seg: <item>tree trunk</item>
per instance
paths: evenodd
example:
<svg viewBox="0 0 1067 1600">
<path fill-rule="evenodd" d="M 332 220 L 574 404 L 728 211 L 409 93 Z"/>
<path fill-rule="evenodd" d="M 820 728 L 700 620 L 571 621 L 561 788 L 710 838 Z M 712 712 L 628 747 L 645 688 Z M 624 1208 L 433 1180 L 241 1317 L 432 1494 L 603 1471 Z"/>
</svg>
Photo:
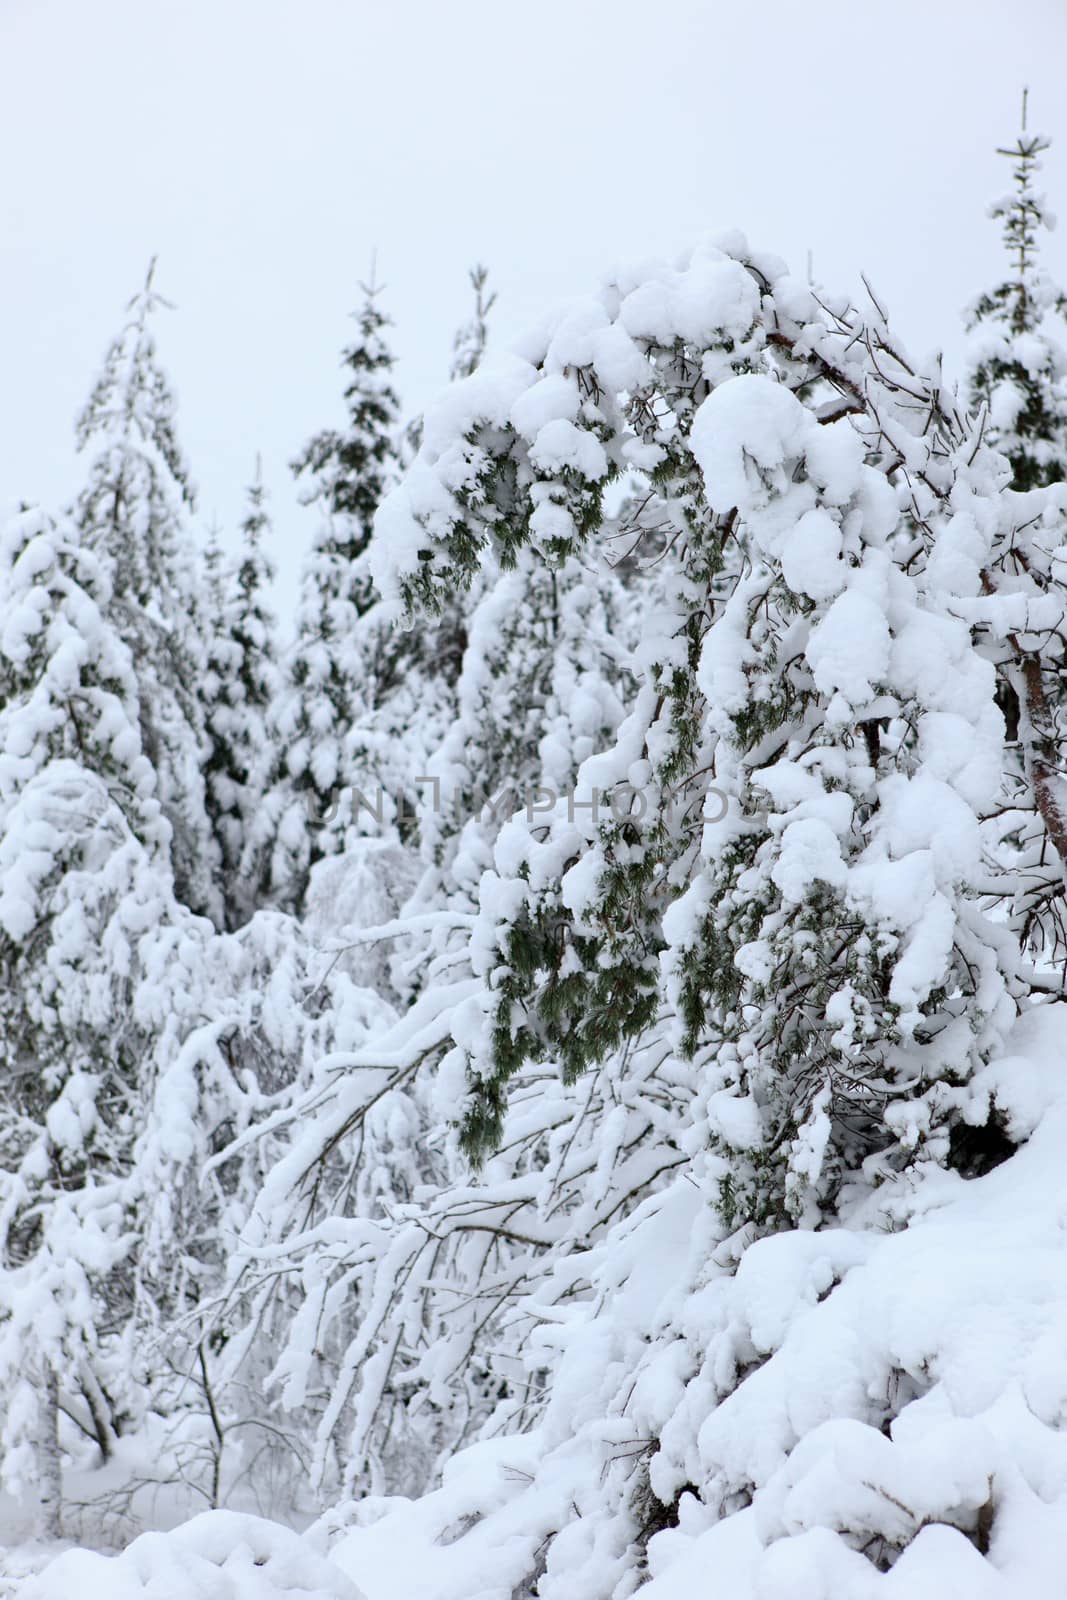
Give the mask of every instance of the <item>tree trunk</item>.
<svg viewBox="0 0 1067 1600">
<path fill-rule="evenodd" d="M 1040 660 L 1035 656 L 1020 653 L 1025 707 L 1032 736 L 1028 752 L 1030 778 L 1037 807 L 1045 823 L 1048 835 L 1063 864 L 1067 868 L 1067 822 L 1060 799 L 1058 770 L 1054 755 L 1056 740 L 1041 674 Z M 1018 640 L 1011 634 L 1009 640 L 1018 652 Z"/>
<path fill-rule="evenodd" d="M 41 1400 L 39 1448 L 40 1472 L 37 1520 L 37 1536 L 44 1539 L 61 1538 L 62 1474 L 58 1432 L 59 1410 L 58 1380 L 54 1371 L 49 1364 L 46 1368 Z"/>
</svg>

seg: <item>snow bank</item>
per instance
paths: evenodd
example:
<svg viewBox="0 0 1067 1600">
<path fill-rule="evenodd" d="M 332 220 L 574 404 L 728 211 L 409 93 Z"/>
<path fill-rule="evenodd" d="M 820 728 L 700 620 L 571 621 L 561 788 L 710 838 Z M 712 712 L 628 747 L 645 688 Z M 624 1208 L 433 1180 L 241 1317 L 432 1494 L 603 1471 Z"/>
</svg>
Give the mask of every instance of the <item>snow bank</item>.
<svg viewBox="0 0 1067 1600">
<path fill-rule="evenodd" d="M 204 1512 L 171 1533 L 145 1533 L 116 1558 L 81 1550 L 68 1551 L 22 1589 L 24 1600 L 167 1600 L 312 1600 L 365 1600 L 358 1588 L 334 1564 L 322 1558 L 299 1536 L 262 1518 L 225 1511 Z"/>
</svg>

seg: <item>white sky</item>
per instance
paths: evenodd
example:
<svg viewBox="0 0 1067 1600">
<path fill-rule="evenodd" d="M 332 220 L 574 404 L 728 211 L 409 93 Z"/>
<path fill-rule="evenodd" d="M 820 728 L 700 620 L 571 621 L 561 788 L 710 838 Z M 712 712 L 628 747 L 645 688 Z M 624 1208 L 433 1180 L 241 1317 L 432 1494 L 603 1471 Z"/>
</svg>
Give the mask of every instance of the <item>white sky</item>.
<svg viewBox="0 0 1067 1600">
<path fill-rule="evenodd" d="M 257 450 L 270 488 L 285 605 L 314 516 L 296 504 L 286 464 L 312 431 L 343 419 L 338 356 L 375 245 L 407 409 L 417 411 L 446 378 L 454 326 L 467 311 L 467 266 L 485 259 L 498 295 L 493 342 L 505 342 L 557 298 L 589 289 L 618 258 L 672 252 L 706 230 L 737 226 L 803 271 L 810 247 L 819 281 L 852 290 L 866 269 L 910 348 L 959 350 L 959 306 L 997 278 L 1000 242 L 984 208 L 1009 179 L 992 150 L 1015 133 L 1022 84 L 1030 85 L 1031 124 L 1057 139 L 1042 179 L 1067 218 L 1067 0 L 459 0 L 0 0 L 0 503 L 22 498 L 60 505 L 81 482 L 71 428 L 129 296 L 158 252 L 157 286 L 178 305 L 157 327 L 163 360 L 179 391 L 181 436 L 200 488 L 201 520 L 236 526 Z M 1067 234 L 1052 236 L 1046 264 L 1067 281 Z"/>
</svg>

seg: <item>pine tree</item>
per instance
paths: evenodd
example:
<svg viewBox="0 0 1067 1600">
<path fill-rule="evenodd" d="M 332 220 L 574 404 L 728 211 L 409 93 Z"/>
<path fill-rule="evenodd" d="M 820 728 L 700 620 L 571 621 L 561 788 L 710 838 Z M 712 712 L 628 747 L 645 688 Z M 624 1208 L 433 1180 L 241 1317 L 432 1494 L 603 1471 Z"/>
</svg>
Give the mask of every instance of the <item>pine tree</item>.
<svg viewBox="0 0 1067 1600">
<path fill-rule="evenodd" d="M 471 376 L 481 365 L 488 339 L 488 317 L 497 297 L 495 292 L 487 294 L 488 269 L 479 263 L 468 273 L 474 296 L 474 306 L 471 316 L 456 332 L 453 342 L 453 359 L 450 374 L 453 382 Z"/>
<path fill-rule="evenodd" d="M 673 596 L 644 650 L 644 685 L 617 751 L 589 759 L 577 782 L 606 796 L 619 784 L 640 787 L 641 796 L 600 824 L 560 815 L 511 860 L 507 878 L 483 886 L 483 909 L 500 954 L 487 970 L 487 1036 L 472 1052 L 467 1138 L 472 1153 L 499 1137 L 502 1087 L 525 1059 L 554 1056 L 572 1076 L 644 1032 L 669 994 L 687 1053 L 714 1041 L 722 1061 L 739 1051 L 736 1093 L 760 1107 L 764 1131 L 741 1209 L 768 1219 L 832 1206 L 841 1181 L 868 1155 L 910 1161 L 919 1142 L 942 1152 L 954 1102 L 942 1080 L 977 1071 L 1014 1011 L 1010 960 L 1002 973 L 997 930 L 981 923 L 978 892 L 930 879 L 926 916 L 954 930 L 931 942 L 928 969 L 913 973 L 921 940 L 913 906 L 897 921 L 886 898 L 903 837 L 897 812 L 935 778 L 912 730 L 940 714 L 945 685 L 918 701 L 906 667 L 891 675 L 895 636 L 927 627 L 921 581 L 896 574 L 895 458 L 880 453 L 841 409 L 864 415 L 865 395 L 880 380 L 848 355 L 854 314 L 829 315 L 787 283 L 779 305 L 766 267 L 709 251 L 658 292 L 672 306 L 700 283 L 707 305 L 697 338 L 637 290 L 608 303 L 617 318 L 585 365 L 569 366 L 564 331 L 551 338 L 542 367 L 515 371 L 463 440 L 441 442 L 441 462 L 465 450 L 470 472 L 449 477 L 448 501 L 408 544 L 402 588 L 433 601 L 471 574 L 485 543 L 509 566 L 529 543 L 556 565 L 602 527 L 604 485 L 640 450 L 672 525 Z M 971 656 L 965 627 L 944 622 L 945 646 L 973 678 L 974 739 L 996 740 L 993 669 Z M 907 1139 L 882 1117 L 900 1082 L 911 1085 Z M 713 778 L 735 820 L 702 830 L 702 810 Z M 816 355 L 801 355 L 801 328 L 821 327 Z M 884 386 L 907 426 L 895 374 Z M 977 495 L 957 468 L 957 496 Z M 760 821 L 770 792 L 777 822 Z M 796 554 L 781 529 L 798 524 Z"/>
<path fill-rule="evenodd" d="M 734 236 L 682 263 L 606 285 L 599 308 L 562 316 L 424 447 L 422 467 L 382 510 L 374 568 L 385 591 L 434 607 L 496 564 L 521 571 L 531 556 L 555 572 L 615 535 L 608 498 L 634 469 L 648 480 L 649 504 L 635 531 L 660 575 L 633 658 L 629 711 L 614 742 L 581 763 L 574 805 L 509 823 L 481 880 L 470 946 L 482 993 L 458 1002 L 439 1083 L 485 1176 L 479 1192 L 423 1202 L 419 1214 L 437 1244 L 469 1224 L 515 1245 L 485 1276 L 529 1338 L 525 1411 L 510 1397 L 494 1426 L 539 1424 L 536 1442 L 512 1440 L 528 1490 L 488 1486 L 464 1504 L 476 1516 L 499 1490 L 508 1502 L 494 1533 L 522 1525 L 529 1542 L 485 1573 L 506 1592 L 619 1598 L 647 1576 L 650 1537 L 676 1527 L 678 1548 L 723 1518 L 723 1569 L 744 1593 L 750 1558 L 768 1596 L 795 1592 L 798 1575 L 856 1595 L 899 1555 L 931 1520 L 946 1524 L 971 1559 L 1001 1502 L 988 1485 L 872 1489 L 915 1458 L 910 1403 L 932 1380 L 926 1364 L 861 1350 L 847 1398 L 826 1369 L 814 1412 L 798 1414 L 791 1378 L 811 1306 L 830 1295 L 825 1327 L 861 1339 L 855 1297 L 836 1287 L 878 1234 L 1013 1155 L 1028 1123 L 1013 1092 L 990 1092 L 1016 1014 L 1046 985 L 997 903 L 1005 800 L 1001 680 L 1015 668 L 1035 756 L 1026 766 L 1034 805 L 1063 864 L 1055 801 L 1029 658 L 1065 606 L 1054 576 L 1062 500 L 1053 490 L 1005 490 L 1006 463 L 957 412 L 937 373 L 920 373 L 891 338 L 883 316 L 818 296 Z M 1045 581 L 1022 582 L 1012 565 L 1023 535 L 1045 549 Z M 400 1340 L 418 1302 L 398 1238 L 406 1286 L 383 1341 Z M 596 1177 L 566 1187 L 586 1155 L 584 1128 L 601 1117 Z M 506 1384 L 517 1357 L 505 1336 L 488 1366 Z M 793 1270 L 806 1285 L 796 1300 L 780 1286 Z M 576 1231 L 551 1227 L 571 1200 Z"/>
<path fill-rule="evenodd" d="M 154 260 L 143 288 L 129 303 L 126 323 L 107 351 L 103 370 L 77 423 L 78 448 L 96 451 L 74 513 L 82 545 L 106 562 L 111 578 L 110 619 L 137 658 L 142 741 L 158 778 L 160 798 L 173 830 L 173 863 L 179 894 L 197 911 L 220 917 L 221 909 L 213 881 L 214 858 L 201 769 L 206 750 L 196 687 L 204 665 L 205 623 L 197 590 L 198 562 L 183 519 L 194 507 L 194 492 L 176 434 L 174 396 L 158 361 L 151 319 L 167 303 L 154 287 Z"/>
<path fill-rule="evenodd" d="M 1067 298 L 1038 263 L 1040 235 L 1054 226 L 1044 198 L 1033 186 L 1050 141 L 1027 131 L 1027 97 L 1024 91 L 1021 130 L 1013 146 L 997 151 L 1012 162 L 1013 191 L 993 204 L 989 214 L 1001 221 L 1010 274 L 993 290 L 981 296 L 970 309 L 966 396 L 984 431 L 1010 463 L 1016 528 L 982 574 L 985 592 L 1027 596 L 1028 605 L 1056 608 L 1061 569 L 1054 539 L 1050 541 L 1040 508 L 1024 498 L 1031 491 L 1067 478 L 1067 352 L 1062 341 Z M 1013 862 L 1015 889 L 1004 898 L 1029 957 L 1060 967 L 1067 958 L 1067 923 L 1063 903 L 1063 859 L 1067 846 L 1067 796 L 1061 776 L 1067 672 L 1058 633 L 1029 630 L 1020 614 L 1021 626 L 999 631 L 998 696 L 1009 726 L 1008 768 L 1013 800 L 1000 819 L 996 839 L 1003 859 Z"/>
<path fill-rule="evenodd" d="M 393 359 L 383 336 L 390 323 L 378 305 L 379 287 L 373 283 L 365 287 L 356 340 L 343 353 L 348 428 L 317 433 L 293 464 L 294 473 L 306 479 L 302 497 L 322 518 L 303 573 L 294 647 L 285 669 L 285 685 L 270 727 L 276 753 L 264 783 L 264 811 L 249 856 L 255 874 L 289 905 L 301 904 L 311 866 L 330 851 L 323 829 L 341 789 L 365 786 L 371 774 L 348 770 L 345 753 L 346 735 L 365 707 L 373 707 L 397 683 L 402 649 L 387 627 L 363 623 L 377 603 L 365 560 L 375 510 L 397 471 L 394 447 L 399 404 L 391 382 Z"/>
<path fill-rule="evenodd" d="M 1024 92 L 1021 130 L 1013 146 L 997 151 L 1012 162 L 1013 191 L 990 206 L 990 215 L 1001 223 L 1010 274 L 990 292 L 980 296 L 968 313 L 970 371 L 968 375 L 968 399 L 973 408 L 984 407 L 993 437 L 1012 465 L 1012 487 L 1022 491 L 1060 481 L 1067 475 L 1067 356 L 1052 327 L 1067 316 L 1067 297 L 1038 264 L 1039 235 L 1055 225 L 1044 195 L 1035 191 L 1034 180 L 1041 167 L 1040 156 L 1050 148 L 1050 140 L 1026 131 L 1026 96 Z"/>
<path fill-rule="evenodd" d="M 206 590 L 215 597 L 207 670 L 201 686 L 205 722 L 212 748 L 205 772 L 208 809 L 220 855 L 227 927 L 238 926 L 255 910 L 253 888 L 244 878 L 242 862 L 258 808 L 258 781 L 269 759 L 267 723 L 280 694 L 281 682 L 275 651 L 276 621 L 269 607 L 268 594 L 275 570 L 265 547 L 271 531 L 259 461 L 255 478 L 248 491 L 248 510 L 241 527 L 242 553 Z"/>
<path fill-rule="evenodd" d="M 137 689 L 131 652 L 110 623 L 110 563 L 78 543 L 75 531 L 28 510 L 6 532 L 0 558 L 0 606 L 4 620 L 0 665 L 0 958 L 4 968 L 3 1050 L 6 1081 L 0 1141 L 0 1353 L 5 1394 L 22 1396 L 8 1413 L 3 1436 L 6 1479 L 24 1486 L 44 1476 L 43 1503 L 54 1534 L 60 1512 L 55 1408 L 71 1412 L 107 1457 L 125 1413 L 135 1409 L 133 1211 L 136 1138 L 142 1122 L 148 1040 L 132 1000 L 146 935 L 157 926 L 171 897 L 169 826 L 156 799 L 154 774 L 141 746 Z"/>
<path fill-rule="evenodd" d="M 317 509 L 324 517 L 315 548 L 324 565 L 308 574 L 311 597 L 323 616 L 335 602 L 350 603 L 361 616 L 373 601 L 368 584 L 355 579 L 350 571 L 368 546 L 376 508 L 397 474 L 393 443 L 400 405 L 392 383 L 393 356 L 384 338 L 390 322 L 376 303 L 382 287 L 372 280 L 369 285 L 363 285 L 364 303 L 357 317 L 357 339 L 342 352 L 342 365 L 348 380 L 343 394 L 349 418 L 344 433 L 330 428 L 315 435 L 291 465 L 296 477 L 305 479 L 301 500 Z M 331 570 L 326 561 L 336 557 L 340 567 Z"/>
</svg>

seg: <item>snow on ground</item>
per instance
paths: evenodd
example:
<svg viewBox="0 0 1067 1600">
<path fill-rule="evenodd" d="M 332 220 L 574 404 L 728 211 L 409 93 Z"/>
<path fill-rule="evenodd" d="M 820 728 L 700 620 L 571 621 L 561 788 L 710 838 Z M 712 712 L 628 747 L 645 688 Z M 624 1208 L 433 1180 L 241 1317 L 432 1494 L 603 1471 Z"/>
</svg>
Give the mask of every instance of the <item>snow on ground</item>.
<svg viewBox="0 0 1067 1600">
<path fill-rule="evenodd" d="M 277 1524 L 244 1514 L 220 1510 L 201 1514 L 170 1533 L 144 1533 L 119 1556 L 107 1557 L 83 1550 L 71 1550 L 54 1561 L 43 1574 L 29 1580 L 19 1591 L 24 1600 L 284 1600 L 365 1600 L 360 1591 L 334 1564 L 316 1554 L 304 1539 Z"/>
<path fill-rule="evenodd" d="M 679 1526 L 650 1540 L 647 1600 L 1056 1600 L 1067 1592 L 1067 1118 L 1067 1005 L 1048 1005 L 1031 1012 L 1017 1027 L 1010 1054 L 975 1089 L 990 1095 L 1028 1140 L 1009 1161 L 979 1179 L 933 1170 L 890 1206 L 870 1207 L 850 1229 L 778 1234 L 750 1246 L 737 1273 L 689 1305 L 717 1303 L 707 1325 L 742 1327 L 765 1358 L 700 1420 L 677 1408 L 674 1445 L 665 1434 L 660 1471 L 669 1474 L 672 1452 L 705 1490 L 747 1480 L 755 1486 L 750 1506 L 723 1518 L 683 1493 Z M 597 1468 L 579 1438 L 550 1446 L 537 1434 L 476 1445 L 452 1460 L 441 1488 L 418 1501 L 368 1500 L 341 1508 L 303 1536 L 237 1512 L 208 1512 L 170 1533 L 144 1535 L 116 1559 L 73 1550 L 16 1589 L 27 1600 L 187 1600 L 271 1600 L 284 1595 L 329 1600 L 507 1600 L 537 1566 L 546 1538 L 561 1527 L 580 1482 Z M 581 1383 L 592 1344 L 580 1337 L 568 1342 L 553 1389 Z M 554 1552 L 547 1569 L 551 1593 L 597 1594 L 587 1562 L 577 1562 L 571 1591 Z M 855 1548 L 861 1542 L 905 1549 L 890 1570 L 882 1573 Z M 884 1426 L 861 1420 L 883 1394 L 889 1399 Z M 10 1563 L 33 1564 L 33 1552 L 9 1552 Z M 896 1405 L 885 1388 L 892 1375 L 902 1388 Z"/>
</svg>

